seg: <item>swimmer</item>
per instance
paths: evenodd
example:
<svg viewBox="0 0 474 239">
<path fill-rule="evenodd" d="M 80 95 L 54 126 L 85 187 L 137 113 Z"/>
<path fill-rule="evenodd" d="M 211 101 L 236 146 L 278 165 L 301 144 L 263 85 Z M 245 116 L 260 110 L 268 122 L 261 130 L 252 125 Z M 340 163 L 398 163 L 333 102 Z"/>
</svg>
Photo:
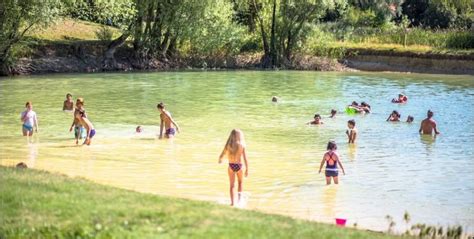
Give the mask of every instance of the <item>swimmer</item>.
<svg viewBox="0 0 474 239">
<path fill-rule="evenodd" d="M 235 177 L 237 174 L 238 188 L 238 202 L 240 201 L 242 190 L 243 180 L 243 176 L 241 158 L 243 158 L 245 166 L 245 177 L 248 177 L 248 162 L 246 157 L 244 136 L 242 131 L 237 129 L 233 129 L 230 134 L 225 146 L 222 152 L 219 157 L 218 163 L 222 163 L 223 156 L 227 156 L 229 164 L 229 166 L 227 170 L 229 178 L 230 184 L 230 192 L 231 206 L 235 205 L 234 204 L 234 187 Z"/>
<path fill-rule="evenodd" d="M 84 108 L 84 102 L 83 98 L 77 98 L 76 103 L 76 107 L 74 110 L 74 118 L 71 126 L 70 127 L 69 132 L 71 132 L 74 126 L 74 131 L 76 143 L 77 146 L 79 139 L 81 139 L 86 136 L 83 136 L 85 130 L 79 119 L 81 111 L 83 113 L 84 117 L 88 118 Z"/>
<path fill-rule="evenodd" d="M 274 103 L 278 102 L 278 97 L 277 96 L 273 96 L 272 98 L 272 102 L 276 102 Z"/>
<path fill-rule="evenodd" d="M 362 102 L 359 108 L 361 109 L 366 113 L 371 113 L 371 106 L 365 102 Z"/>
<path fill-rule="evenodd" d="M 79 113 L 77 116 L 78 119 L 82 126 L 83 125 L 85 128 L 87 133 L 86 136 L 85 140 L 83 144 L 90 145 L 91 143 L 91 139 L 95 136 L 96 132 L 96 131 L 90 120 L 85 116 L 85 112 L 79 111 Z"/>
<path fill-rule="evenodd" d="M 347 108 L 350 109 L 354 110 L 354 113 L 365 113 L 365 112 L 361 107 L 356 101 L 354 101 L 350 104 L 352 105 L 348 105 Z"/>
<path fill-rule="evenodd" d="M 414 117 L 410 115 L 407 117 L 406 123 L 407 122 L 408 123 L 412 123 L 414 121 Z"/>
<path fill-rule="evenodd" d="M 163 129 L 165 129 L 165 137 L 167 138 L 171 138 L 175 135 L 176 131 L 180 132 L 179 127 L 176 122 L 175 122 L 171 116 L 170 112 L 166 111 L 164 103 L 160 102 L 157 106 L 157 107 L 160 112 L 160 117 L 161 121 L 160 126 L 160 131 L 159 138 L 161 139 L 163 136 Z M 176 128 L 176 130 L 173 126 L 173 124 Z"/>
<path fill-rule="evenodd" d="M 72 111 L 74 108 L 74 103 L 72 99 L 72 95 L 69 93 L 68 94 L 67 92 L 66 99 L 63 104 L 63 111 Z"/>
<path fill-rule="evenodd" d="M 141 126 L 137 126 L 136 129 L 136 133 L 141 133 L 142 131 L 142 127 Z"/>
<path fill-rule="evenodd" d="M 23 124 L 22 126 L 22 130 L 23 136 L 32 136 L 33 134 L 33 130 L 35 130 L 35 132 L 38 132 L 38 122 L 36 113 L 32 110 L 33 108 L 32 103 L 29 101 L 25 103 L 26 110 L 21 113 L 21 117 L 20 118 Z"/>
<path fill-rule="evenodd" d="M 427 114 L 427 118 L 422 121 L 420 126 L 419 133 L 425 134 L 429 134 L 431 135 L 434 130 L 435 134 L 440 134 L 440 133 L 437 129 L 437 127 L 436 122 L 431 118 L 435 115 L 434 114 L 431 110 L 428 110 Z"/>
<path fill-rule="evenodd" d="M 343 173 L 345 176 L 345 171 L 339 157 L 338 153 L 336 152 L 337 148 L 337 144 L 333 141 L 329 141 L 327 147 L 327 151 L 324 155 L 320 165 L 319 172 L 320 174 L 322 169 L 322 168 L 326 162 L 326 166 L 325 173 L 327 186 L 331 184 L 331 177 L 336 185 L 337 183 L 338 185 L 338 165 L 340 166 Z"/>
<path fill-rule="evenodd" d="M 394 110 L 389 116 L 386 121 L 397 122 L 401 121 L 400 120 L 401 115 L 400 114 L 398 111 Z"/>
<path fill-rule="evenodd" d="M 392 103 L 406 103 L 408 100 L 407 96 L 403 94 L 400 93 L 398 96 L 398 99 L 393 98 L 392 101 Z"/>
<path fill-rule="evenodd" d="M 319 114 L 315 114 L 314 116 L 314 120 L 307 123 L 308 124 L 317 125 L 324 124 L 323 120 L 322 122 L 321 120 L 321 116 Z"/>
<path fill-rule="evenodd" d="M 356 122 L 353 119 L 348 121 L 348 130 L 346 130 L 346 134 L 348 137 L 348 144 L 355 143 L 355 142 L 357 135 L 357 129 L 355 127 Z"/>
<path fill-rule="evenodd" d="M 335 118 L 337 113 L 337 110 L 333 109 L 332 109 L 330 114 L 330 118 Z"/>
</svg>

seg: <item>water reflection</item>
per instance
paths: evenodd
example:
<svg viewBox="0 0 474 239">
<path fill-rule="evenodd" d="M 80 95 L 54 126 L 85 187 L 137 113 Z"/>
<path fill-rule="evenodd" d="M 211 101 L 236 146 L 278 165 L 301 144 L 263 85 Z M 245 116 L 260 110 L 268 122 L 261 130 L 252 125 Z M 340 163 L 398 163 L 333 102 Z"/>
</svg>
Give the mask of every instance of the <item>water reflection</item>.
<svg viewBox="0 0 474 239">
<path fill-rule="evenodd" d="M 432 155 L 433 151 L 433 147 L 436 140 L 437 135 L 436 134 L 434 135 L 420 134 L 420 140 L 422 144 L 423 144 L 425 149 L 426 149 L 427 155 Z"/>
</svg>

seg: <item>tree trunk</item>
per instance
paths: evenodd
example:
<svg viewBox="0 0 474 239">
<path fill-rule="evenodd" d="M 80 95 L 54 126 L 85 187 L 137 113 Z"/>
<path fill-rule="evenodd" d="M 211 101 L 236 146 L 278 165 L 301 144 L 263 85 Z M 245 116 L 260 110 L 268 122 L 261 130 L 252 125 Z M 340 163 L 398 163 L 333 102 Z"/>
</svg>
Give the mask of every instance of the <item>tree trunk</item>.
<svg viewBox="0 0 474 239">
<path fill-rule="evenodd" d="M 102 65 L 102 69 L 105 70 L 114 70 L 118 68 L 117 65 L 114 55 L 117 48 L 123 45 L 130 34 L 129 32 L 122 34 L 121 36 L 114 40 L 108 45 L 107 49 L 104 54 Z"/>
<path fill-rule="evenodd" d="M 270 47 L 270 51 L 271 67 L 273 67 L 277 66 L 278 60 L 278 55 L 276 47 L 276 0 L 273 1 L 272 19 L 271 32 Z"/>
</svg>

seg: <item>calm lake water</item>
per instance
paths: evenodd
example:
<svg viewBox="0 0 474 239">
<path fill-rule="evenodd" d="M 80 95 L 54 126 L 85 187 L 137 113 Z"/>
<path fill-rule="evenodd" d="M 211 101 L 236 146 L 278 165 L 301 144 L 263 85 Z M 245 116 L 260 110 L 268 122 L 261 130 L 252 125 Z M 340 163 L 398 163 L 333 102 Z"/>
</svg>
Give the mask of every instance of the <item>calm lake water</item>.
<svg viewBox="0 0 474 239">
<path fill-rule="evenodd" d="M 10 166 L 22 161 L 34 168 L 83 177 L 101 183 L 143 192 L 204 200 L 225 204 L 229 204 L 227 164 L 217 164 L 218 157 L 232 128 L 240 128 L 245 133 L 250 170 L 249 177 L 244 180 L 244 191 L 248 201 L 244 208 L 333 223 L 335 217 L 347 218 L 350 225 L 377 230 L 387 230 L 386 214 L 393 216 L 400 230 L 404 230 L 403 213 L 408 210 L 413 222 L 440 225 L 460 224 L 474 232 L 474 76 L 421 75 L 413 74 L 332 73 L 285 71 L 275 72 L 193 72 L 77 74 L 6 78 L 0 78 L 0 164 Z M 72 114 L 61 111 L 64 98 L 69 91 L 75 97 L 84 97 L 87 112 L 97 131 L 91 146 L 75 147 L 73 134 L 67 131 L 72 122 Z M 340 177 L 340 186 L 326 186 L 324 176 L 316 172 L 329 139 L 336 141 L 347 175 Z M 174 140 L 158 140 L 159 114 L 155 105 L 162 100 L 183 130 Z M 32 101 L 39 120 L 40 132 L 29 142 L 21 134 L 20 114 L 27 100 Z M 368 102 L 372 106 L 373 114 L 352 116 L 341 113 L 334 119 L 327 118 L 332 107 L 341 112 L 352 100 Z M 428 109 L 433 109 L 441 135 L 435 137 L 418 135 L 418 128 Z M 356 119 L 359 135 L 356 145 L 348 145 L 345 133 L 347 119 Z M 392 110 L 399 110 L 404 121 L 409 114 L 415 117 L 415 123 L 390 123 L 385 121 Z M 400 105 L 389 103 L 401 91 L 409 96 L 408 104 Z M 320 126 L 306 126 L 316 112 L 322 114 L 325 124 Z M 134 128 L 141 124 L 145 132 L 136 136 Z M 270 102 L 274 94 L 282 99 L 277 104 Z"/>
</svg>

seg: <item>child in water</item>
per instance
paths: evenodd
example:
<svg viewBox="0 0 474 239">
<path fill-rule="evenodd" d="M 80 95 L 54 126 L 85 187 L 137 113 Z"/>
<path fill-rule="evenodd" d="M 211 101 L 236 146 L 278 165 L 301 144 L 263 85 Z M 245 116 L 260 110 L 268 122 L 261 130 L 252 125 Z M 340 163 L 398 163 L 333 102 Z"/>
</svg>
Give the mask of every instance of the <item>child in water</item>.
<svg viewBox="0 0 474 239">
<path fill-rule="evenodd" d="M 331 177 L 336 185 L 337 183 L 338 185 L 338 165 L 337 167 L 338 163 L 344 175 L 345 175 L 345 172 L 342 164 L 336 151 L 337 150 L 337 146 L 335 142 L 333 141 L 329 141 L 327 146 L 327 150 L 328 150 L 324 155 L 320 165 L 319 172 L 320 174 L 324 164 L 326 163 L 326 167 L 325 172 L 327 186 L 331 184 Z"/>
<path fill-rule="evenodd" d="M 96 133 L 94 127 L 91 122 L 86 116 L 85 112 L 78 109 L 79 113 L 75 115 L 78 120 L 79 120 L 79 123 L 85 127 L 87 134 L 86 133 L 86 138 L 83 144 L 89 145 L 91 144 L 91 140 L 94 136 Z M 81 102 L 80 102 L 75 105 L 80 109 L 83 107 L 81 106 L 83 106 Z"/>
<path fill-rule="evenodd" d="M 163 133 L 163 129 L 165 129 L 165 137 L 168 138 L 172 138 L 175 134 L 177 130 L 178 133 L 179 131 L 179 127 L 176 122 L 175 122 L 171 116 L 170 112 L 166 111 L 164 103 L 160 102 L 157 106 L 157 107 L 160 112 L 160 117 L 161 121 L 160 126 L 160 132 L 159 137 L 161 140 Z M 173 126 L 173 124 L 176 128 L 176 130 Z"/>
<path fill-rule="evenodd" d="M 142 127 L 141 126 L 137 126 L 136 129 L 136 133 L 141 133 L 142 131 Z"/>
<path fill-rule="evenodd" d="M 357 129 L 355 127 L 355 119 L 354 121 L 353 119 L 348 121 L 348 130 L 346 130 L 346 134 L 348 137 L 348 144 L 355 143 L 355 142 L 357 135 Z"/>
<path fill-rule="evenodd" d="M 68 94 L 67 92 L 66 99 L 63 104 L 63 111 L 72 111 L 74 108 L 74 103 L 72 99 L 72 95 L 69 93 Z"/>
<path fill-rule="evenodd" d="M 333 109 L 332 109 L 330 114 L 330 118 L 335 118 L 336 114 L 337 114 L 337 110 Z"/>
<path fill-rule="evenodd" d="M 81 139 L 86 136 L 83 135 L 85 131 L 83 126 L 79 118 L 80 116 L 81 111 L 87 119 L 87 115 L 84 108 L 84 102 L 83 98 L 77 98 L 76 103 L 76 107 L 74 111 L 74 118 L 71 126 L 70 127 L 69 132 L 71 132 L 74 126 L 74 131 L 76 143 L 77 146 L 79 139 Z"/>
<path fill-rule="evenodd" d="M 401 121 L 400 120 L 401 115 L 400 114 L 398 111 L 394 110 L 389 116 L 386 121 L 397 122 Z"/>
<path fill-rule="evenodd" d="M 38 122 L 36 114 L 32 109 L 33 109 L 32 103 L 29 101 L 25 103 L 26 110 L 21 113 L 21 117 L 20 118 L 23 123 L 22 128 L 23 137 L 24 136 L 31 136 L 33 135 L 33 131 L 34 129 L 37 133 L 38 131 Z"/>
<path fill-rule="evenodd" d="M 405 95 L 400 93 L 398 96 L 398 99 L 393 98 L 392 101 L 392 103 L 406 103 L 408 99 L 406 95 L 405 97 Z"/>
<path fill-rule="evenodd" d="M 322 122 L 321 120 L 321 116 L 319 114 L 315 114 L 314 116 L 314 120 L 307 123 L 307 124 L 316 125 L 324 124 L 323 120 Z"/>
<path fill-rule="evenodd" d="M 245 143 L 244 136 L 242 131 L 238 129 L 233 129 L 230 134 L 230 135 L 222 152 L 219 157 L 218 163 L 222 163 L 223 156 L 227 156 L 229 164 L 228 171 L 227 169 L 230 183 L 230 192 L 231 206 L 235 205 L 234 204 L 234 193 L 233 191 L 234 187 L 235 177 L 237 174 L 238 186 L 238 201 L 240 201 L 243 181 L 242 168 L 241 158 L 245 159 L 244 160 L 245 166 L 245 177 L 249 176 L 248 175 L 248 164 L 246 156 L 245 147 Z"/>
<path fill-rule="evenodd" d="M 408 123 L 412 123 L 414 121 L 414 117 L 410 115 L 407 117 L 406 123 L 407 122 Z"/>
</svg>

